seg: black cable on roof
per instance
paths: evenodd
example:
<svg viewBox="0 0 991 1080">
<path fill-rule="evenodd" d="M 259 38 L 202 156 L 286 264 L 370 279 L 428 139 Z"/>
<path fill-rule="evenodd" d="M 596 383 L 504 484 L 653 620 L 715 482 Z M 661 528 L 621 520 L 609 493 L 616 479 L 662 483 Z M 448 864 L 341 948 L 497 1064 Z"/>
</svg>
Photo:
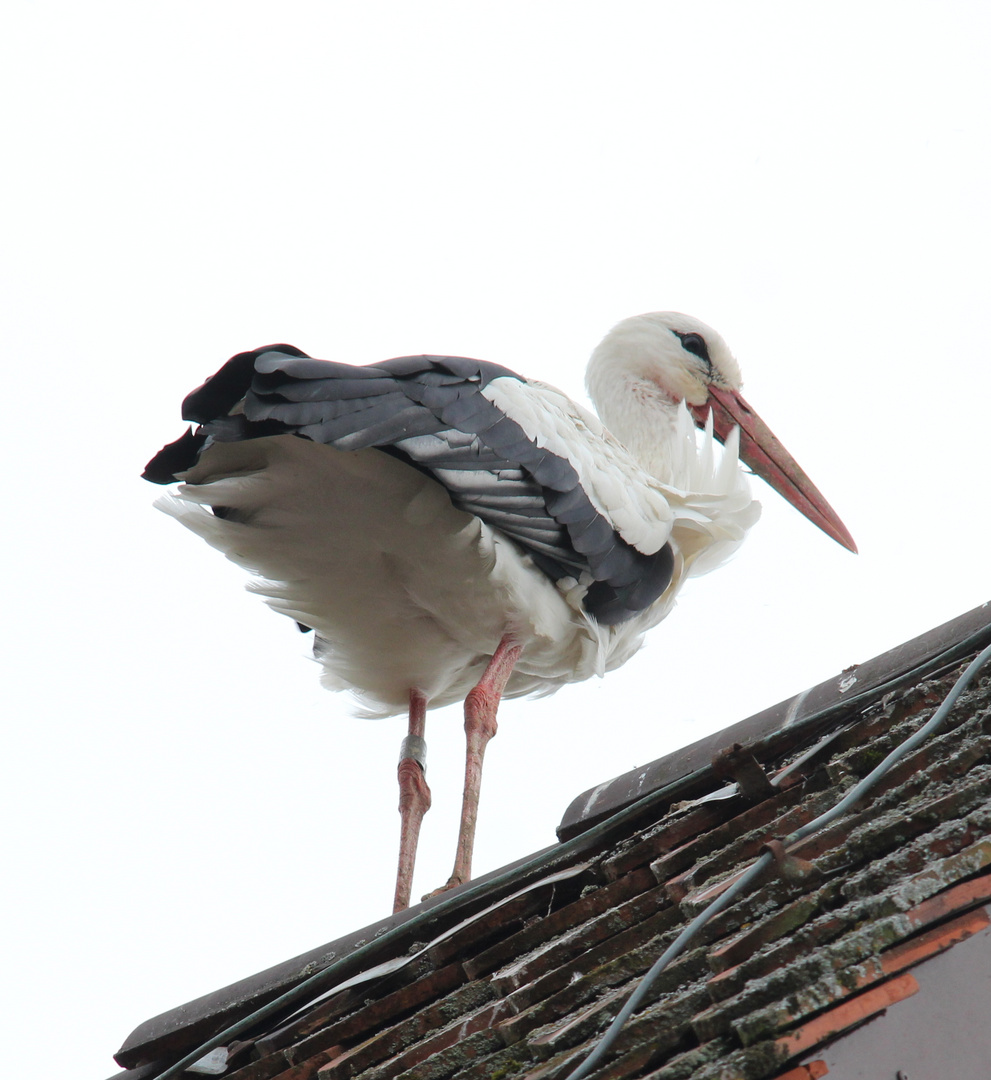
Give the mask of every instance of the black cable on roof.
<svg viewBox="0 0 991 1080">
<path fill-rule="evenodd" d="M 770 851 L 765 851 L 736 882 L 721 894 L 683 930 L 645 975 L 585 1061 L 567 1076 L 565 1080 L 583 1080 L 602 1062 L 628 1020 L 645 999 L 655 981 L 674 959 L 687 949 L 698 933 L 714 916 L 727 907 L 759 878 L 774 857 Z M 820 830 L 845 813 L 860 800 L 898 763 L 943 725 L 957 700 L 979 671 L 991 658 L 991 646 L 987 646 L 972 662 L 956 682 L 931 718 L 887 755 L 868 775 L 864 777 L 834 806 L 784 838 L 782 844 L 788 847 Z"/>
<path fill-rule="evenodd" d="M 585 831 L 534 858 L 484 882 L 462 886 L 457 893 L 376 938 L 323 969 L 215 1035 L 149 1080 L 172 1080 L 212 1050 L 227 1043 L 273 1015 L 323 993 L 375 963 L 375 957 L 389 945 L 406 941 L 421 925 L 458 908 L 482 893 L 495 893 L 512 880 L 541 869 L 546 869 L 595 847 L 608 833 L 641 817 L 656 804 L 671 800 L 673 793 L 711 769 L 707 767 L 648 794 Z M 764 869 L 773 856 L 766 852 L 728 889 L 698 916 L 652 967 L 590 1056 L 565 1080 L 581 1080 L 608 1051 L 626 1020 L 635 1010 L 658 975 L 687 945 L 690 938 L 673 954 L 672 950 L 690 930 L 693 937 L 709 919 L 731 903 Z M 949 661 L 967 653 L 989 635 L 987 625 L 961 641 L 951 643 L 942 651 L 879 685 L 803 719 L 799 726 L 822 725 L 825 721 L 871 703 L 912 680 L 921 679 Z M 892 754 L 905 755 L 939 726 L 955 700 L 991 654 L 990 645 L 972 663 L 929 722 Z M 891 768 L 890 755 L 831 810 L 784 839 L 786 844 L 794 843 L 841 814 Z"/>
</svg>

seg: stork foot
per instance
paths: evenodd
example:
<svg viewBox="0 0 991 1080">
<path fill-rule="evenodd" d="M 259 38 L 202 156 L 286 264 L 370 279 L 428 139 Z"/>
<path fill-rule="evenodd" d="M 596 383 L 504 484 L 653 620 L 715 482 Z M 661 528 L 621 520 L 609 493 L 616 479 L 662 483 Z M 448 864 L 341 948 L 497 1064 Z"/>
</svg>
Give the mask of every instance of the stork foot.
<svg viewBox="0 0 991 1080">
<path fill-rule="evenodd" d="M 466 883 L 467 879 L 453 874 L 446 883 L 440 887 L 422 896 L 421 902 L 440 895 L 457 887 Z"/>
</svg>

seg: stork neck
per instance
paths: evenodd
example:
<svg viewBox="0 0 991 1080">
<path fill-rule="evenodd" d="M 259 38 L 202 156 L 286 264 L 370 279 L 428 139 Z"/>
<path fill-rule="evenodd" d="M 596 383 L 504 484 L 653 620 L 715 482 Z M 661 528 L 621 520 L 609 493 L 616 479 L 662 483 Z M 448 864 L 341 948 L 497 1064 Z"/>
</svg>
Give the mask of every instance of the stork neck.
<svg viewBox="0 0 991 1080">
<path fill-rule="evenodd" d="M 662 482 L 672 482 L 678 444 L 678 404 L 655 382 L 634 371 L 618 369 L 607 371 L 595 365 L 590 365 L 588 376 L 588 392 L 600 418 L 611 433 L 620 441 L 643 468 Z"/>
</svg>

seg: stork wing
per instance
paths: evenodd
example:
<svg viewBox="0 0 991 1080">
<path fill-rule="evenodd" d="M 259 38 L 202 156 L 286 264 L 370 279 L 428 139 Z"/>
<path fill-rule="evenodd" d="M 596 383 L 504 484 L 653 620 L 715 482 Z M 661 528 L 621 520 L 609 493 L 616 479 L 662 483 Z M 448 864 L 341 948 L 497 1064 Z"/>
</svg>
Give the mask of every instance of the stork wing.
<svg viewBox="0 0 991 1080">
<path fill-rule="evenodd" d="M 667 542 L 671 518 L 661 493 L 652 489 L 644 506 L 630 498 L 630 478 L 615 470 L 617 460 L 640 472 L 621 446 L 603 433 L 597 421 L 557 391 L 527 381 L 500 365 L 461 357 L 409 356 L 364 368 L 312 359 L 291 346 L 279 345 L 237 355 L 183 403 L 183 418 L 201 425 L 161 451 L 146 466 L 146 479 L 169 484 L 192 466 L 212 443 L 292 434 L 345 451 L 376 447 L 431 475 L 447 489 L 454 506 L 475 515 L 513 540 L 550 579 L 589 577 L 584 609 L 601 623 L 618 624 L 650 606 L 666 588 L 672 576 L 673 556 Z"/>
</svg>

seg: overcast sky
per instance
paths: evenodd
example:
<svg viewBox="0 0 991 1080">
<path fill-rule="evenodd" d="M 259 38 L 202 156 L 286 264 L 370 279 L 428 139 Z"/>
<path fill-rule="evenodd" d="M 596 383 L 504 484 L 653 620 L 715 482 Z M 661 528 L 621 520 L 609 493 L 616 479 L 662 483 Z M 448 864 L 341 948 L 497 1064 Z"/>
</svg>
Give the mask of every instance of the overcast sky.
<svg viewBox="0 0 991 1080">
<path fill-rule="evenodd" d="M 549 844 L 565 807 L 581 791 L 736 721 L 991 599 L 988 337 L 988 4 L 984 3 L 455 3 L 9 2 L 0 27 L 3 359 L 6 508 L 4 821 L 8 894 L 4 1073 L 101 1079 L 117 1071 L 110 1054 L 143 1019 L 384 917 L 390 906 L 398 830 L 395 766 L 405 721 L 355 721 L 346 698 L 321 691 L 305 637 L 242 590 L 243 573 L 150 506 L 158 492 L 138 477 L 148 457 L 181 433 L 180 399 L 236 351 L 287 341 L 316 356 L 363 364 L 404 353 L 447 352 L 491 359 L 581 395 L 585 359 L 612 323 L 643 310 L 686 310 L 719 328 L 742 363 L 746 396 L 838 510 L 861 546 L 855 558 L 755 481 L 766 513 L 733 563 L 685 588 L 677 608 L 624 670 L 541 701 L 508 702 L 487 756 L 475 866 L 482 873 Z M 458 708 L 428 717 L 433 808 L 424 824 L 415 896 L 444 882 L 453 859 L 464 750 Z"/>
</svg>

